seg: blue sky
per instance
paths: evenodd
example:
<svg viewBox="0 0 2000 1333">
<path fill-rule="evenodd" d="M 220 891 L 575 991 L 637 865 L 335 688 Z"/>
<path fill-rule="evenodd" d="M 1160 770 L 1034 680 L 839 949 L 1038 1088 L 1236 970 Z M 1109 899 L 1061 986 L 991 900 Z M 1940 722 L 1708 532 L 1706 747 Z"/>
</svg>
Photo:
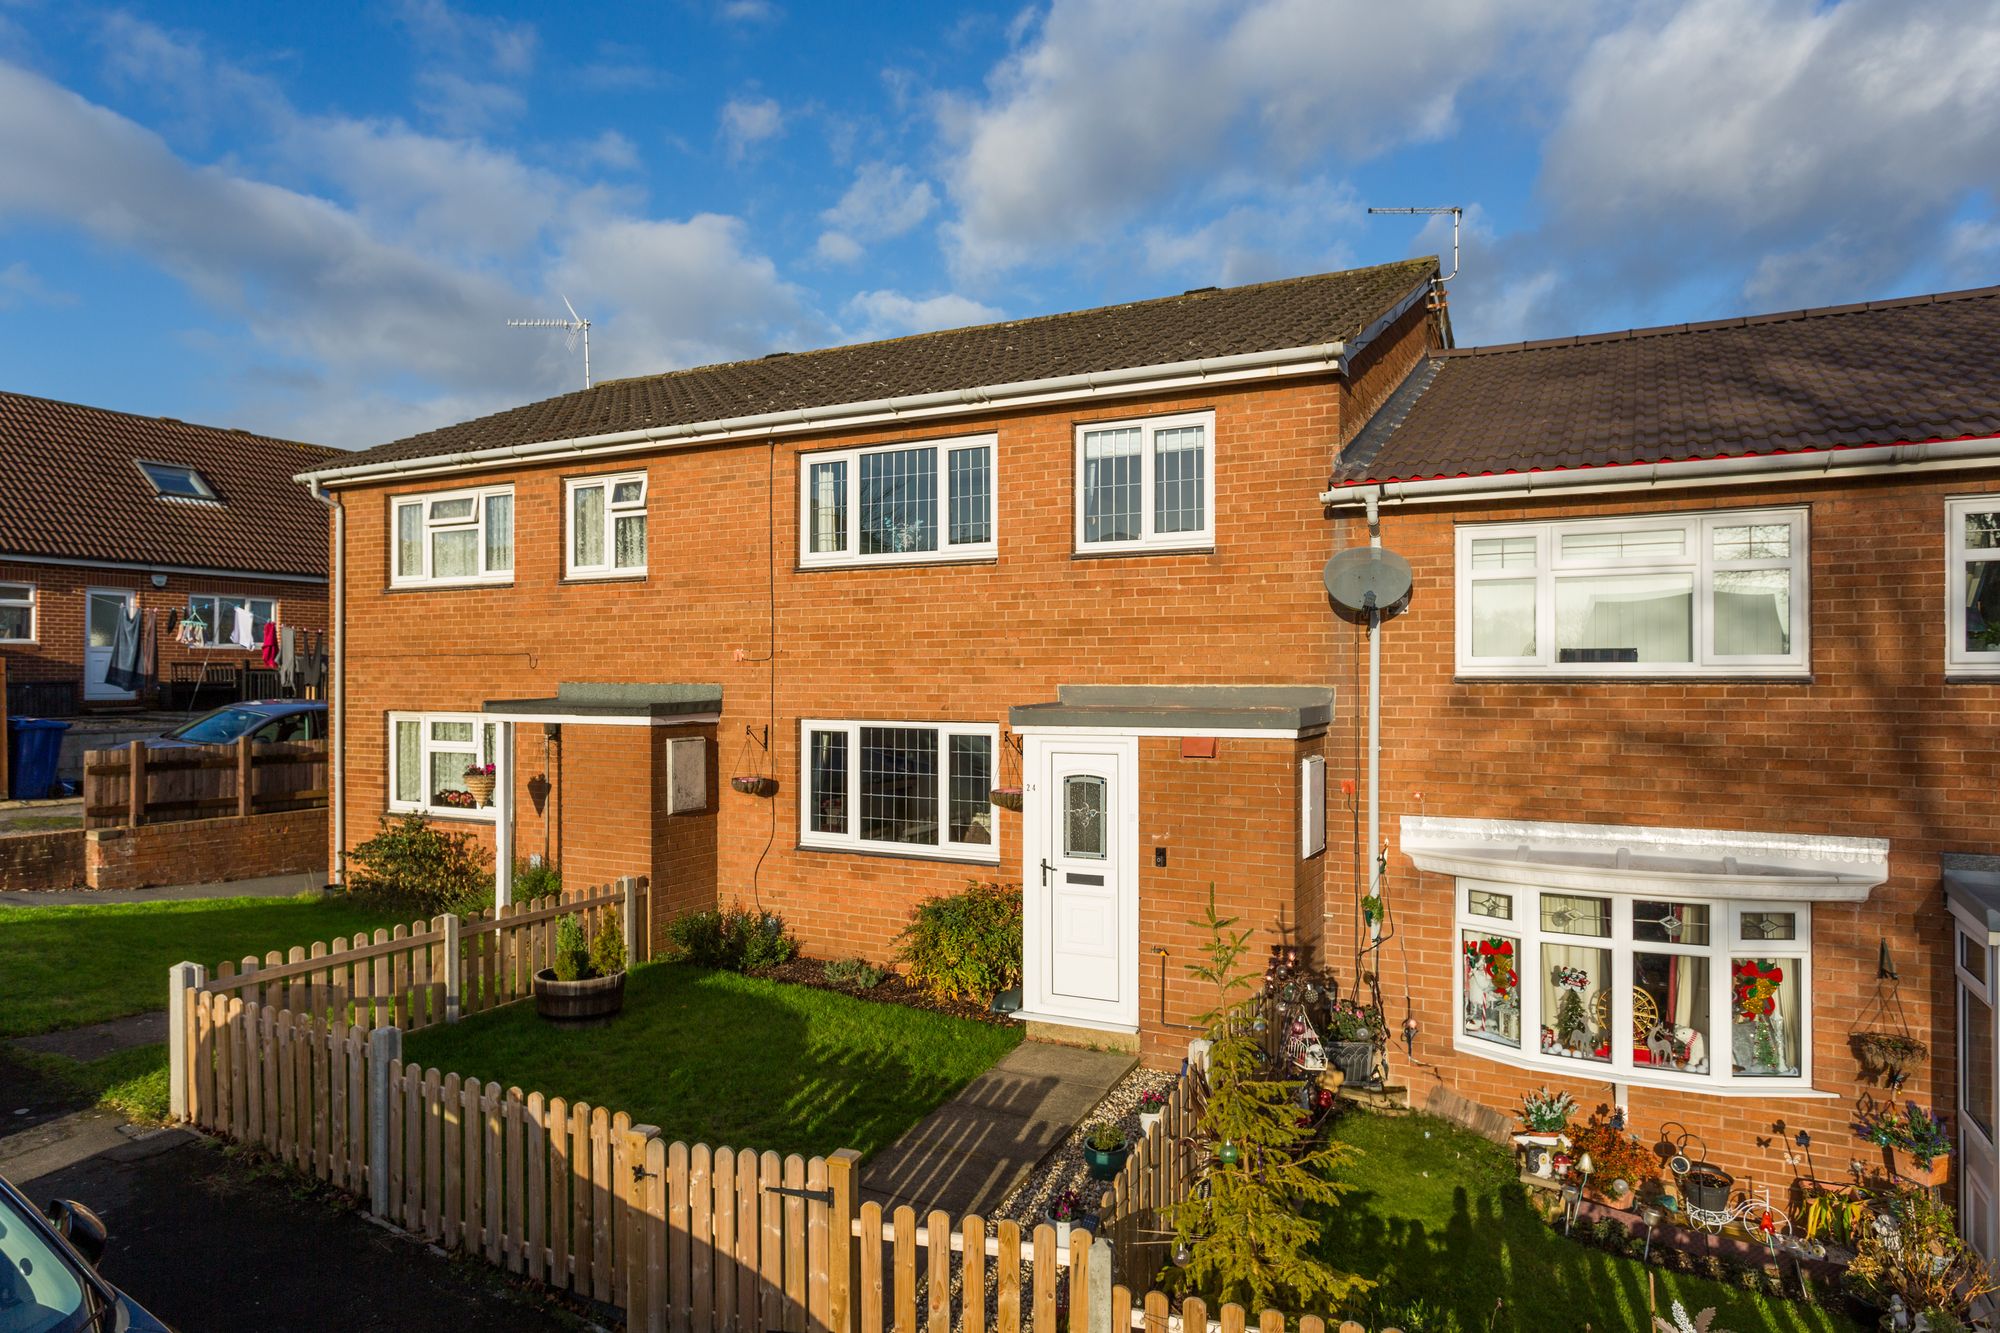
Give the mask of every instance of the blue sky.
<svg viewBox="0 0 2000 1333">
<path fill-rule="evenodd" d="M 535 7 L 368 0 L 349 5 L 186 4 L 120 8 L 58 0 L 0 0 L 0 388 L 347 445 L 367 445 L 575 387 L 581 368 L 559 336 L 505 328 L 506 317 L 559 314 L 564 293 L 591 319 L 598 378 L 1389 260 L 1447 245 L 1442 225 L 1365 215 L 1366 204 L 1462 204 L 1470 211 L 1452 310 L 1461 343 L 1514 340 L 2000 282 L 2000 0 L 1539 0 L 1244 0 L 1056 0 L 1023 8 L 734 0 Z"/>
</svg>

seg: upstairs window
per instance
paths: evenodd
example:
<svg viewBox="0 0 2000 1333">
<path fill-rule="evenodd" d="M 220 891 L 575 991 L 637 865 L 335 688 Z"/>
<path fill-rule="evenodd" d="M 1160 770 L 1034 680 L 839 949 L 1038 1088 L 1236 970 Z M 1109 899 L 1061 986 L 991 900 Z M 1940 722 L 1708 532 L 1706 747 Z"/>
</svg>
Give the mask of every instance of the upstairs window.
<svg viewBox="0 0 2000 1333">
<path fill-rule="evenodd" d="M 1713 512 L 1701 515 L 1463 526 L 1457 533 L 1457 669 L 1464 675 L 1798 676 L 1808 671 L 1806 521 L 1803 510 Z"/>
<path fill-rule="evenodd" d="M 511 577 L 513 567 L 512 486 L 398 497 L 391 503 L 394 535 L 392 586 L 446 585 L 496 581 Z"/>
<path fill-rule="evenodd" d="M 36 590 L 32 584 L 18 583 L 0 583 L 0 643 L 26 643 L 35 641 L 35 620 Z"/>
<path fill-rule="evenodd" d="M 989 558 L 997 554 L 994 526 L 994 436 L 807 454 L 801 459 L 801 566 L 913 563 L 946 559 Z"/>
<path fill-rule="evenodd" d="M 1093 423 L 1076 427 L 1076 541 L 1078 552 L 1111 554 L 1134 551 L 1199 549 L 1213 546 L 1214 412 L 1202 412 L 1124 422 Z"/>
<path fill-rule="evenodd" d="M 152 484 L 159 499 L 220 503 L 219 497 L 200 472 L 191 466 L 135 459 L 138 467 Z"/>
<path fill-rule="evenodd" d="M 645 573 L 647 560 L 647 481 L 644 473 L 614 476 L 571 479 L 566 483 L 568 526 L 566 574 L 570 577 L 634 576 Z"/>
<path fill-rule="evenodd" d="M 1978 497 L 1947 501 L 1947 671 L 1960 674 L 2000 674 L 2000 497 Z"/>
</svg>

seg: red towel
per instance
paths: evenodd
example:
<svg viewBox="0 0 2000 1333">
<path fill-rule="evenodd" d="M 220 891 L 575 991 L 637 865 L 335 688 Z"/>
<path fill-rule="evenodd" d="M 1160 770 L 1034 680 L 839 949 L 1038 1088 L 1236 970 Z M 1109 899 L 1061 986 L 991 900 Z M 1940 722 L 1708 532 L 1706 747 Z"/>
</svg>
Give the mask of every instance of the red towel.
<svg viewBox="0 0 2000 1333">
<path fill-rule="evenodd" d="M 280 657 L 278 627 L 275 622 L 268 622 L 264 630 L 261 653 L 263 664 L 267 667 L 277 667 Z"/>
</svg>

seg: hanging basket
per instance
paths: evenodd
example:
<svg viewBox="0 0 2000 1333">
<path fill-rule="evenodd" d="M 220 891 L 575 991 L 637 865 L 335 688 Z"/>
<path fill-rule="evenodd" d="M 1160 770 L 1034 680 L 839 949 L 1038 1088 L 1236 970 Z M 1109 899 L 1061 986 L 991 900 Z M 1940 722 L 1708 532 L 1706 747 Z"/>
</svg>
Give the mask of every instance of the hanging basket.
<svg viewBox="0 0 2000 1333">
<path fill-rule="evenodd" d="M 1926 1065 L 1929 1057 L 1929 1048 L 1924 1042 L 1905 1034 L 1883 1031 L 1861 1031 L 1852 1034 L 1851 1043 L 1866 1075 L 1887 1078 L 1894 1085 L 1899 1085 L 1909 1071 Z"/>
<path fill-rule="evenodd" d="M 733 789 L 744 794 L 759 797 L 768 797 L 775 794 L 778 784 L 775 778 L 759 775 L 738 775 L 731 778 L 730 782 Z"/>
<path fill-rule="evenodd" d="M 1018 787 L 994 787 L 989 792 L 989 804 L 1005 809 L 1018 812 L 1022 810 L 1024 802 L 1022 789 Z"/>
<path fill-rule="evenodd" d="M 466 773 L 462 779 L 464 789 L 473 796 L 480 806 L 490 805 L 497 786 L 497 777 L 494 773 Z"/>
</svg>

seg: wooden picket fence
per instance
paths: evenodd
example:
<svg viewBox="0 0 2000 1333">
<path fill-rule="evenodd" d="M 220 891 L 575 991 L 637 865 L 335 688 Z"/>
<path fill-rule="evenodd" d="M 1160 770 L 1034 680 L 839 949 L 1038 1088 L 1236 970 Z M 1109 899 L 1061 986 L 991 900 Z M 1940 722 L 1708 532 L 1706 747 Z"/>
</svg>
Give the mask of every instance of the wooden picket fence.
<svg viewBox="0 0 2000 1333">
<path fill-rule="evenodd" d="M 118 748 L 85 751 L 83 801 L 86 828 L 222 818 L 321 807 L 327 803 L 328 754 L 325 741 L 254 743 L 247 736 L 234 743 L 156 749 L 139 740 Z"/>
<path fill-rule="evenodd" d="M 554 897 L 459 917 L 447 915 L 325 942 L 220 963 L 198 987 L 203 993 L 241 996 L 247 1004 L 369 1028 L 388 1025 L 408 1032 L 531 997 L 535 972 L 551 965 L 555 936 L 561 917 L 580 916 L 587 936 L 594 936 L 606 911 L 620 914 L 630 960 L 636 963 L 648 959 L 647 881 L 628 877 L 610 885 L 566 890 Z"/>
<path fill-rule="evenodd" d="M 1148 1281 L 1168 1264 L 1172 1247 L 1171 1228 L 1165 1224 L 1165 1210 L 1186 1198 L 1194 1183 L 1192 1152 L 1198 1109 L 1194 1099 L 1192 1078 L 1185 1071 L 1170 1088 L 1160 1117 L 1133 1148 L 1124 1165 L 1101 1198 L 1100 1209 L 1105 1234 L 1111 1241 L 1121 1281 Z"/>
</svg>

